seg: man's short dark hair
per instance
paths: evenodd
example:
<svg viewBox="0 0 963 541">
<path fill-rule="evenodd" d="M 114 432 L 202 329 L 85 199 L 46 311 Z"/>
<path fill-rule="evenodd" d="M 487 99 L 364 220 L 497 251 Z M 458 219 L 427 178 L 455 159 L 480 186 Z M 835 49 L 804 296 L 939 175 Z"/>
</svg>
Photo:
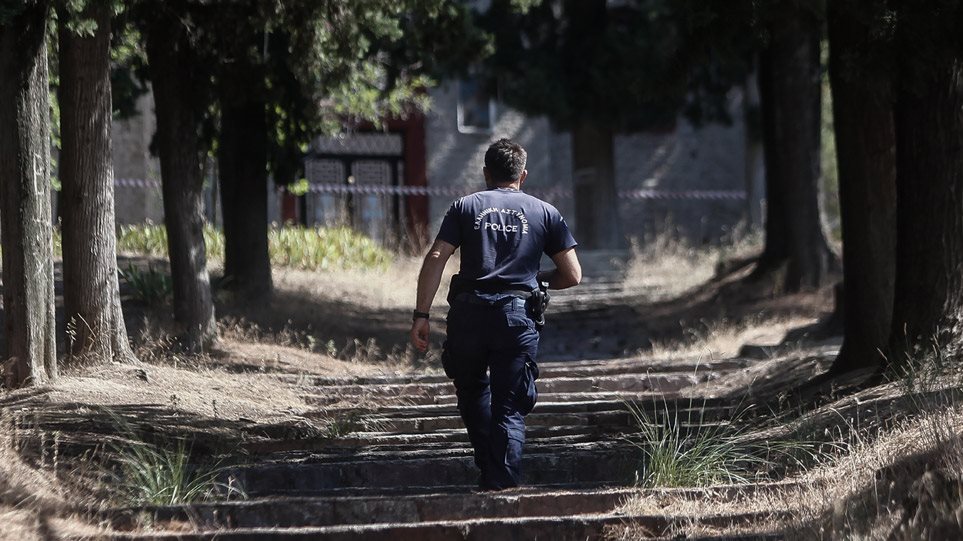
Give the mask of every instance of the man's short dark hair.
<svg viewBox="0 0 963 541">
<path fill-rule="evenodd" d="M 492 144 L 488 149 L 485 155 L 485 166 L 488 170 L 493 182 L 498 183 L 509 183 L 518 180 L 525 169 L 527 158 L 527 153 L 522 146 L 506 138 L 502 138 Z"/>
</svg>

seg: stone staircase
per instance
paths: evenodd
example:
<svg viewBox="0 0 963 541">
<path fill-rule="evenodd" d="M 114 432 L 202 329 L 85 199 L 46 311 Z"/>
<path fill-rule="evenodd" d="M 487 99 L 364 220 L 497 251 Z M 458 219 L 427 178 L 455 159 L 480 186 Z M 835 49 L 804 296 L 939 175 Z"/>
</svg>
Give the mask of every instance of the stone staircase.
<svg viewBox="0 0 963 541">
<path fill-rule="evenodd" d="M 680 399 L 680 391 L 759 362 L 747 359 L 699 361 L 621 359 L 619 337 L 634 332 L 631 308 L 617 300 L 625 291 L 622 282 L 629 255 L 625 252 L 581 252 L 585 277 L 581 287 L 555 294 L 540 354 L 539 404 L 527 419 L 528 430 L 523 464 L 525 487 L 499 493 L 474 492 L 477 476 L 468 439 L 455 405 L 454 387 L 444 375 L 426 375 L 335 378 L 288 376 L 290 383 L 309 388 L 304 399 L 318 408 L 307 417 L 348 419 L 350 428 L 336 438 L 280 439 L 249 444 L 238 452 L 247 456 L 246 465 L 232 468 L 227 476 L 247 494 L 247 499 L 178 506 L 115 510 L 111 515 L 117 532 L 115 540 L 291 540 L 295 539 L 372 540 L 595 540 L 630 523 L 641 527 L 654 538 L 673 538 L 676 527 L 742 525 L 764 518 L 754 513 L 689 516 L 672 513 L 649 515 L 619 511 L 628 497 L 642 493 L 702 494 L 704 489 L 642 490 L 634 486 L 642 455 L 636 422 L 627 405 L 632 402 L 652 419 L 675 415 L 693 427 L 730 419 L 735 409 L 725 399 Z M 711 489 L 738 497 L 766 488 L 765 484 Z M 146 516 L 154 531 L 137 529 Z M 361 407 L 343 407 L 344 403 L 365 404 Z M 743 539 L 776 539 L 763 535 Z"/>
<path fill-rule="evenodd" d="M 322 414 L 356 418 L 355 429 L 337 438 L 282 440 L 248 445 L 249 464 L 232 468 L 228 476 L 245 490 L 248 499 L 179 506 L 120 510 L 112 514 L 116 530 L 133 529 L 134 518 L 148 516 L 156 531 L 149 533 L 116 533 L 115 539 L 197 540 L 202 539 L 390 539 L 394 540 L 517 539 L 600 539 L 607 528 L 617 528 L 629 522 L 642 525 L 656 537 L 669 535 L 675 524 L 729 525 L 750 522 L 759 518 L 748 514 L 701 517 L 627 514 L 616 512 L 626 498 L 641 491 L 633 486 L 641 454 L 633 437 L 635 422 L 625 403 L 631 399 L 655 418 L 668 412 L 698 425 L 727 419 L 733 411 L 723 400 L 676 398 L 680 389 L 747 366 L 752 360 L 732 359 L 701 366 L 685 362 L 646 362 L 622 360 L 541 363 L 540 402 L 529 418 L 524 463 L 525 488 L 495 493 L 477 493 L 472 490 L 477 477 L 466 435 L 457 412 L 451 385 L 443 376 L 374 377 L 353 379 L 317 378 L 309 382 L 316 391 L 310 398 L 323 406 L 330 396 L 364 397 L 371 404 L 363 408 L 326 408 Z M 735 493 L 755 490 L 752 486 L 727 488 Z"/>
</svg>

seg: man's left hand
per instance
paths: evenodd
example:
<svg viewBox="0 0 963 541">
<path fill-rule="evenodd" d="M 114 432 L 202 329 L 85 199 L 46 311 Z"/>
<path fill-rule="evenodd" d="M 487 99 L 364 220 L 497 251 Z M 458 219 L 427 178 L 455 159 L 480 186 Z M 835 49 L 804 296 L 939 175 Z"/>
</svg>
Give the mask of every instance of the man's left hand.
<svg viewBox="0 0 963 541">
<path fill-rule="evenodd" d="M 418 318 L 413 321 L 410 333 L 410 339 L 415 348 L 422 352 L 426 351 L 429 343 L 430 325 L 428 320 L 423 318 Z"/>
</svg>

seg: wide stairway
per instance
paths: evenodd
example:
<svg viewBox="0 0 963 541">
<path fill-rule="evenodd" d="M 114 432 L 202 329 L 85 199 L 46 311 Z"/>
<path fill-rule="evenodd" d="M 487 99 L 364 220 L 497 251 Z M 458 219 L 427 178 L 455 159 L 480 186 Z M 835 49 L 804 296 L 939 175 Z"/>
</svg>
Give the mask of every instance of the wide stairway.
<svg viewBox="0 0 963 541">
<path fill-rule="evenodd" d="M 613 338 L 633 330 L 617 311 L 626 252 L 589 252 L 581 257 L 587 274 L 581 287 L 556 294 L 540 354 L 539 402 L 529 417 L 523 468 L 525 488 L 483 494 L 474 490 L 478 474 L 450 381 L 442 375 L 426 375 L 340 379 L 295 377 L 298 385 L 309 389 L 306 400 L 317 407 L 317 419 L 339 419 L 333 433 L 324 438 L 282 439 L 250 445 L 240 451 L 246 465 L 232 468 L 223 480 L 244 490 L 245 498 L 189 505 L 121 510 L 113 515 L 118 530 L 151 523 L 153 533 L 116 534 L 115 539 L 192 540 L 357 539 L 388 540 L 493 540 L 510 539 L 581 540 L 602 538 L 629 523 L 642 527 L 654 538 L 671 538 L 679 525 L 729 526 L 759 519 L 753 514 L 686 516 L 667 509 L 657 514 L 639 514 L 621 509 L 627 498 L 647 491 L 635 487 L 642 458 L 638 422 L 627 406 L 631 402 L 655 423 L 664 415 L 677 416 L 692 428 L 729 419 L 733 410 L 721 400 L 680 398 L 680 390 L 746 367 L 752 360 L 682 361 L 646 361 L 618 358 L 621 346 Z M 736 493 L 755 490 L 748 486 L 719 489 Z"/>
<path fill-rule="evenodd" d="M 697 366 L 686 362 L 646 362 L 623 360 L 542 363 L 539 404 L 529 418 L 524 462 L 525 488 L 493 493 L 474 492 L 477 475 L 449 382 L 442 376 L 387 377 L 314 380 L 319 415 L 332 416 L 331 403 L 355 397 L 364 402 L 385 405 L 335 411 L 345 422 L 343 434 L 315 439 L 278 440 L 249 447 L 248 465 L 231 469 L 229 482 L 244 489 L 247 498 L 189 505 L 129 510 L 116 514 L 118 529 L 146 516 L 155 533 L 117 534 L 116 539 L 262 539 L 383 539 L 402 540 L 507 539 L 592 539 L 602 537 L 606 528 L 617 528 L 630 521 L 643 526 L 655 537 L 668 535 L 675 524 L 727 525 L 753 520 L 753 515 L 724 515 L 708 517 L 675 516 L 670 510 L 656 516 L 617 512 L 626 497 L 641 492 L 634 485 L 642 454 L 633 435 L 639 430 L 625 402 L 633 401 L 655 419 L 669 411 L 696 425 L 724 420 L 733 412 L 717 400 L 673 399 L 679 389 L 745 366 L 752 361 L 735 359 Z"/>
</svg>

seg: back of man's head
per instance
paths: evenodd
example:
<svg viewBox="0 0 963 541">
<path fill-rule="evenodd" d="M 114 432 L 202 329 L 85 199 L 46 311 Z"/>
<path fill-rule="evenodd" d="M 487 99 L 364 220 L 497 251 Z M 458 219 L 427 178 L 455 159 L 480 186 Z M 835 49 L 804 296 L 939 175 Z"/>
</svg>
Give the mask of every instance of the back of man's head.
<svg viewBox="0 0 963 541">
<path fill-rule="evenodd" d="M 492 144 L 488 149 L 485 156 L 485 165 L 493 182 L 500 184 L 514 182 L 520 178 L 525 169 L 527 158 L 527 153 L 522 146 L 506 138 L 502 138 Z"/>
</svg>

